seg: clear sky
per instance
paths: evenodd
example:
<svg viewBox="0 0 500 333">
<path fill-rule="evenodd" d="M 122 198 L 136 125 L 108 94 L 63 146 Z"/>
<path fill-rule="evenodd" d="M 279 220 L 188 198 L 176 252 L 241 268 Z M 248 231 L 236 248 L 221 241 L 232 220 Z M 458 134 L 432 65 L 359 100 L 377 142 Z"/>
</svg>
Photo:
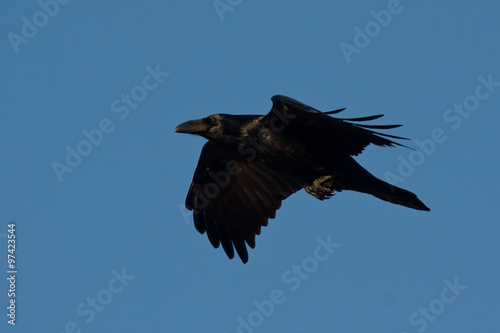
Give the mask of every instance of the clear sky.
<svg viewBox="0 0 500 333">
<path fill-rule="evenodd" d="M 497 332 L 500 303 L 498 157 L 500 110 L 500 27 L 498 2 L 396 0 L 335 2 L 219 0 L 189 1 L 104 1 L 34 0 L 1 2 L 1 41 L 0 185 L 0 328 L 1 332 L 343 332 Z M 344 118 L 386 114 L 377 124 L 405 124 L 391 133 L 413 139 L 406 144 L 415 149 L 370 147 L 356 160 L 375 175 L 417 193 L 432 212 L 415 211 L 354 192 L 343 192 L 322 203 L 301 190 L 285 201 L 274 220 L 261 233 L 247 265 L 227 258 L 222 249 L 213 249 L 205 235 L 199 235 L 183 205 L 204 138 L 173 133 L 178 123 L 216 113 L 266 114 L 274 94 L 285 94 L 323 111 L 346 107 Z M 16 222 L 15 297 L 8 296 L 11 287 L 7 265 L 8 223 Z M 15 327 L 8 323 L 10 300 L 15 300 Z"/>
</svg>

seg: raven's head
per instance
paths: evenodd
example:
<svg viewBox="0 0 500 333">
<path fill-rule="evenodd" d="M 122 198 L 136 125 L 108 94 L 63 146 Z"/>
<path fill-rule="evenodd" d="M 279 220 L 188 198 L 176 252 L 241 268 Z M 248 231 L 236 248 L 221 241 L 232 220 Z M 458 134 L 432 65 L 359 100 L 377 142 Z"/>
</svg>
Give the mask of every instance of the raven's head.
<svg viewBox="0 0 500 333">
<path fill-rule="evenodd" d="M 260 116 L 248 115 L 238 115 L 216 114 L 204 118 L 185 122 L 177 126 L 174 131 L 180 133 L 196 134 L 202 136 L 211 141 L 231 143 L 238 143 L 242 136 L 242 132 L 246 127 L 250 123 Z"/>
</svg>

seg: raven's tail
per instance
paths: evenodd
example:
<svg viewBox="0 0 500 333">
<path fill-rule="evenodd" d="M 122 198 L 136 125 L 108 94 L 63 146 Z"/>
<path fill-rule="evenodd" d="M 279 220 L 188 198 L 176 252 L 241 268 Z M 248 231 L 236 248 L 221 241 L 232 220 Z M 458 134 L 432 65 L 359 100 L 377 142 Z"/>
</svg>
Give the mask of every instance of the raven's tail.
<svg viewBox="0 0 500 333">
<path fill-rule="evenodd" d="M 385 201 L 415 209 L 425 211 L 430 211 L 430 209 L 413 193 L 409 191 L 392 185 L 375 177 L 354 161 L 355 166 L 351 166 L 349 175 L 345 175 L 350 179 L 346 179 L 341 183 L 348 184 L 344 189 L 352 190 L 373 195 L 374 196 Z"/>
<path fill-rule="evenodd" d="M 370 194 L 378 198 L 392 203 L 401 205 L 418 210 L 429 211 L 431 210 L 413 193 L 409 191 L 389 184 L 379 180 L 379 181 L 383 183 L 386 188 L 384 191 L 378 191 Z"/>
</svg>

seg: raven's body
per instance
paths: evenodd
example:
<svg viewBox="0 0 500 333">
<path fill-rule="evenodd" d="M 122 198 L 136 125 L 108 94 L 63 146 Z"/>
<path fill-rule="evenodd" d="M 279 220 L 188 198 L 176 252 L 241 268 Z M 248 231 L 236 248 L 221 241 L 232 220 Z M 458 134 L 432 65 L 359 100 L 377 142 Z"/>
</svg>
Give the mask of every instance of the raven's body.
<svg viewBox="0 0 500 333">
<path fill-rule="evenodd" d="M 271 112 L 265 116 L 249 115 L 215 115 L 181 124 L 176 128 L 176 132 L 196 134 L 203 136 L 209 140 L 203 148 L 186 201 L 186 208 L 192 210 L 196 229 L 201 233 L 207 232 L 208 238 L 214 247 L 222 245 L 229 258 L 234 258 L 233 245 L 243 262 L 249 260 L 245 242 L 251 247 L 255 248 L 255 235 L 260 234 L 261 226 L 267 226 L 269 218 L 273 218 L 282 201 L 301 188 L 322 201 L 343 190 L 352 190 L 369 194 L 386 201 L 420 210 L 429 210 L 413 193 L 391 185 L 373 176 L 352 158 L 370 144 L 385 146 L 401 145 L 384 137 L 405 139 L 375 132 L 371 129 L 390 129 L 400 125 L 379 126 L 354 124 L 346 121 L 366 121 L 376 119 L 381 115 L 352 119 L 342 119 L 328 116 L 339 112 L 343 109 L 323 113 L 286 96 L 274 96 Z"/>
</svg>

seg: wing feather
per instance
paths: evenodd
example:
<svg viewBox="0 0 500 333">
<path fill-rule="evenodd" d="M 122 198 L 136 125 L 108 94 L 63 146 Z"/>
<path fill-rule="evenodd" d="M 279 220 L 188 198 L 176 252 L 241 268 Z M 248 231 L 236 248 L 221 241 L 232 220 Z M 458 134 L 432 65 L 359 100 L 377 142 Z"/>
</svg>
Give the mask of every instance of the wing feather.
<svg viewBox="0 0 500 333">
<path fill-rule="evenodd" d="M 308 140 L 312 142 L 319 142 L 311 139 L 312 138 L 317 139 L 327 143 L 332 147 L 332 153 L 348 154 L 354 156 L 360 154 L 368 145 L 373 144 L 379 146 L 387 146 L 391 147 L 397 145 L 407 147 L 389 139 L 407 140 L 407 138 L 397 136 L 373 131 L 371 129 L 383 130 L 396 128 L 402 125 L 371 125 L 352 123 L 351 121 L 358 122 L 371 121 L 382 117 L 383 115 L 376 115 L 364 117 L 352 118 L 337 118 L 329 115 L 343 111 L 344 109 L 325 112 L 321 112 L 311 107 L 289 97 L 280 95 L 272 96 L 273 107 L 265 119 L 270 122 L 273 117 L 283 118 L 287 117 L 288 123 L 285 123 L 284 131 L 304 142 Z"/>
<path fill-rule="evenodd" d="M 269 218 L 274 218 L 283 200 L 304 186 L 301 181 L 285 174 L 279 174 L 267 166 L 263 161 L 257 160 L 249 162 L 234 149 L 209 141 L 204 145 L 186 200 L 186 208 L 193 211 L 195 229 L 201 233 L 206 233 L 213 247 L 217 248 L 221 245 L 229 258 L 234 258 L 234 250 L 245 264 L 248 260 L 247 244 L 253 249 L 255 246 L 255 236 L 260 234 L 262 226 L 267 226 Z M 229 178 L 227 184 L 218 184 L 209 176 L 227 170 L 227 162 L 236 160 L 239 164 L 240 172 L 235 175 L 226 174 Z M 203 191 L 207 188 L 211 189 L 208 194 Z M 218 190 L 213 193 L 215 185 Z"/>
</svg>

